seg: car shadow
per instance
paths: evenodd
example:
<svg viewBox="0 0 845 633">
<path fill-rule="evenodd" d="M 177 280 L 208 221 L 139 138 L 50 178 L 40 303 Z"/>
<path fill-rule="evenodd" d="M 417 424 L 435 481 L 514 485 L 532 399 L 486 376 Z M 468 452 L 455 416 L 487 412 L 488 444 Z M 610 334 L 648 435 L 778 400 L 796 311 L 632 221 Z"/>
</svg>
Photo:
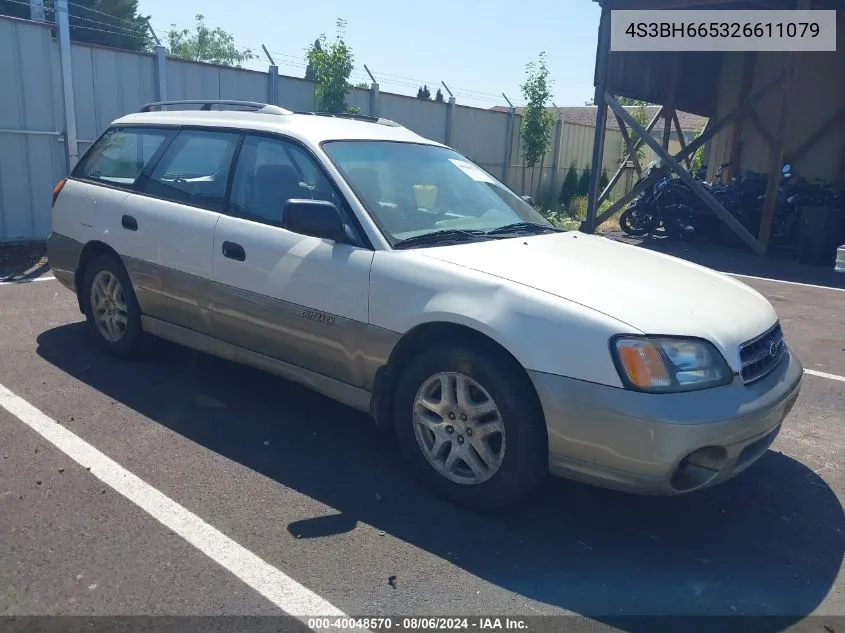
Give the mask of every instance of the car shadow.
<svg viewBox="0 0 845 633">
<path fill-rule="evenodd" d="M 845 288 L 845 274 L 835 272 L 832 266 L 815 266 L 799 263 L 784 254 L 773 253 L 763 257 L 756 255 L 745 248 L 732 248 L 716 244 L 700 243 L 689 243 L 663 236 L 648 238 L 634 238 L 621 233 L 614 232 L 605 235 L 605 237 L 677 257 L 723 272 L 756 277 L 835 288 Z"/>
<path fill-rule="evenodd" d="M 298 538 L 316 538 L 352 531 L 360 521 L 447 560 L 482 579 L 523 596 L 634 632 L 659 630 L 653 615 L 779 615 L 793 622 L 812 612 L 825 598 L 837 578 L 845 548 L 845 516 L 836 495 L 821 477 L 796 460 L 771 450 L 747 473 L 721 486 L 677 499 L 627 495 L 551 478 L 533 496 L 504 514 L 483 516 L 455 507 L 431 495 L 409 478 L 390 435 L 379 434 L 366 416 L 274 376 L 159 341 L 151 343 L 149 359 L 127 363 L 104 356 L 88 342 L 81 322 L 44 331 L 38 338 L 37 354 L 67 374 L 191 440 L 335 509 L 330 516 L 301 518 L 287 527 Z M 759 620 L 765 630 L 783 630 L 785 621 Z M 193 402 L 184 395 L 200 392 L 214 397 Z M 260 448 L 267 441 L 275 448 L 271 456 Z"/>
</svg>

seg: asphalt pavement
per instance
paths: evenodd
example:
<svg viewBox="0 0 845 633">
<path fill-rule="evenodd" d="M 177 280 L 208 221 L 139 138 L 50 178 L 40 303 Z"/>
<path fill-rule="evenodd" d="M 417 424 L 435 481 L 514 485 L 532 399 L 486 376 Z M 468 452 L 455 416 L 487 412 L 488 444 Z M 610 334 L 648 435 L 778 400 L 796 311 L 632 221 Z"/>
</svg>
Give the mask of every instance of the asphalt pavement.
<svg viewBox="0 0 845 633">
<path fill-rule="evenodd" d="M 288 596 L 311 593 L 346 614 L 376 616 L 527 616 L 579 614 L 578 623 L 633 631 L 654 629 L 654 619 L 618 616 L 693 615 L 783 616 L 768 628 L 801 621 L 822 633 L 845 631 L 845 514 L 845 377 L 845 325 L 845 291 L 744 278 L 773 302 L 781 317 L 786 336 L 809 371 L 800 397 L 771 450 L 748 472 L 722 486 L 679 498 L 641 498 L 551 478 L 534 497 L 502 516 L 479 516 L 434 498 L 407 475 L 392 439 L 376 433 L 365 416 L 276 377 L 156 340 L 143 361 L 124 363 L 101 354 L 86 338 L 74 296 L 53 280 L 0 285 L 0 385 L 115 463 L 91 470 L 0 406 L 0 616 L 63 615 L 277 615 L 286 598 L 268 599 L 266 569 L 294 582 Z M 139 478 L 150 507 L 104 482 L 103 471 Z M 182 508 L 163 521 L 163 498 Z M 181 511 L 199 526 L 185 527 Z"/>
</svg>

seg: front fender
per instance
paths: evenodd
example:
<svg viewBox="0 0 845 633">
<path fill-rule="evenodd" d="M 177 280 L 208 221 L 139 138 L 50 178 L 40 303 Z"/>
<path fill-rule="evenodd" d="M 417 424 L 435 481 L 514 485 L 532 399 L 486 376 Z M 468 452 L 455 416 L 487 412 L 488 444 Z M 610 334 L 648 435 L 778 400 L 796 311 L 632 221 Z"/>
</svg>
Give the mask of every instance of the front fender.
<svg viewBox="0 0 845 633">
<path fill-rule="evenodd" d="M 495 341 L 515 357 L 525 369 L 615 386 L 622 386 L 609 352 L 608 341 L 614 334 L 632 331 L 630 326 L 604 314 L 545 292 L 460 266 L 407 252 L 376 252 L 371 273 L 370 304 L 370 323 L 402 335 L 425 323 L 449 323 L 473 329 Z"/>
</svg>

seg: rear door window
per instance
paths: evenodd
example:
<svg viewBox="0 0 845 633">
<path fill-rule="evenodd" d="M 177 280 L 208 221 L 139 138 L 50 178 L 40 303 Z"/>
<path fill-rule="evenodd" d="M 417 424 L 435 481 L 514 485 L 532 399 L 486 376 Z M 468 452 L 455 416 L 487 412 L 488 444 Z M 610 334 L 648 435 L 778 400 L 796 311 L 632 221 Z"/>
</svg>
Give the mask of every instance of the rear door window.
<svg viewBox="0 0 845 633">
<path fill-rule="evenodd" d="M 133 189 L 143 170 L 151 161 L 163 144 L 172 134 L 170 130 L 150 128 L 111 128 L 97 142 L 74 171 L 74 176 L 88 180 L 101 182 L 111 185 Z"/>
<path fill-rule="evenodd" d="M 164 152 L 143 188 L 143 193 L 180 203 L 193 205 L 216 211 L 222 210 L 225 204 L 229 172 L 239 138 L 237 133 L 206 130 L 182 130 Z"/>
</svg>

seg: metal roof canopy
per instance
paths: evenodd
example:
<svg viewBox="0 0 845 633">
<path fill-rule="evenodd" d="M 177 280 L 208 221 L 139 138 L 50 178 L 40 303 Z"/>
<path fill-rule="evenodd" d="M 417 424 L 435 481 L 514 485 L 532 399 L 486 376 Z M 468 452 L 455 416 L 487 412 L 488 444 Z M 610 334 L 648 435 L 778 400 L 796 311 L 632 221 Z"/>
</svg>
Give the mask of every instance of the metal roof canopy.
<svg viewBox="0 0 845 633">
<path fill-rule="evenodd" d="M 610 52 L 607 61 L 606 89 L 612 94 L 665 105 L 672 95 L 676 109 L 709 117 L 715 116 L 719 84 L 724 52 Z M 690 10 L 722 9 L 727 10 L 796 9 L 796 0 L 592 0 L 601 6 L 604 12 L 615 9 L 628 10 L 671 9 Z M 813 0 L 812 8 L 842 9 L 842 0 Z M 690 81 L 679 81 L 671 96 L 671 73 L 677 59 L 679 76 L 694 78 Z M 596 65 L 596 80 L 600 68 Z"/>
<path fill-rule="evenodd" d="M 751 113 L 762 96 L 780 84 L 785 108 L 791 97 L 792 80 L 798 55 L 790 52 L 786 71 L 750 96 L 746 95 L 734 110 L 715 122 L 724 55 L 720 52 L 610 52 L 610 10 L 626 10 L 674 9 L 693 10 L 716 9 L 842 9 L 842 0 L 592 0 L 602 7 L 594 79 L 597 116 L 587 218 L 580 229 L 589 233 L 667 170 L 672 169 L 686 182 L 680 161 L 690 158 L 694 152 L 729 124 L 738 122 Z M 636 146 L 644 142 L 652 147 L 664 165 L 663 171 L 657 170 L 648 181 L 642 181 L 600 216 L 596 218 L 596 210 L 621 175 L 622 166 L 604 191 L 599 193 L 600 168 L 606 128 L 608 104 L 619 122 L 627 142 L 626 125 L 641 137 Z M 781 174 L 779 166 L 783 158 L 783 136 L 781 128 L 774 145 L 767 192 L 759 235 L 755 238 L 693 178 L 688 183 L 696 194 L 758 254 L 765 254 L 777 190 Z M 667 151 L 675 109 L 710 117 L 711 121 L 701 136 L 674 156 Z M 645 130 L 621 108 L 611 95 L 627 97 L 665 105 Z M 659 117 L 665 118 L 662 148 L 648 132 Z M 635 155 L 635 149 L 628 144 L 628 156 Z M 753 76 L 753 66 L 747 72 Z"/>
</svg>

